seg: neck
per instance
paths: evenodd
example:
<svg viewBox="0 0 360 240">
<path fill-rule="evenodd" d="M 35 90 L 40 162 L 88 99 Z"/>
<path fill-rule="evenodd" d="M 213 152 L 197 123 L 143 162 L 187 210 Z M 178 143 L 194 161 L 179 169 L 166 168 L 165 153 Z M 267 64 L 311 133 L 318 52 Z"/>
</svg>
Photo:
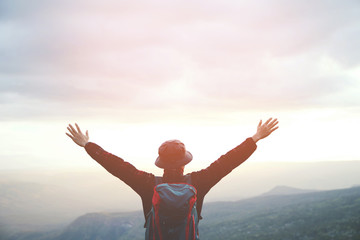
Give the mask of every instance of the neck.
<svg viewBox="0 0 360 240">
<path fill-rule="evenodd" d="M 164 180 L 169 181 L 177 181 L 182 178 L 183 174 L 184 168 L 178 168 L 174 169 L 164 169 L 164 173 L 163 176 Z"/>
</svg>

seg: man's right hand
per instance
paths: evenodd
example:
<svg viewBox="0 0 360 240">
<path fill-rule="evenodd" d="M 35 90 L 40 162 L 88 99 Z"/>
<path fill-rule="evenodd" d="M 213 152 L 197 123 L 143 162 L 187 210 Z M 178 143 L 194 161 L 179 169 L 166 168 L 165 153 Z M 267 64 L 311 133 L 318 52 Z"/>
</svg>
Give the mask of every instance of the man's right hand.
<svg viewBox="0 0 360 240">
<path fill-rule="evenodd" d="M 76 130 L 70 123 L 69 126 L 66 128 L 69 130 L 70 134 L 68 133 L 65 134 L 70 137 L 76 144 L 82 147 L 85 147 L 86 144 L 89 140 L 89 135 L 87 129 L 85 136 L 81 131 L 78 125 L 75 122 Z"/>
</svg>

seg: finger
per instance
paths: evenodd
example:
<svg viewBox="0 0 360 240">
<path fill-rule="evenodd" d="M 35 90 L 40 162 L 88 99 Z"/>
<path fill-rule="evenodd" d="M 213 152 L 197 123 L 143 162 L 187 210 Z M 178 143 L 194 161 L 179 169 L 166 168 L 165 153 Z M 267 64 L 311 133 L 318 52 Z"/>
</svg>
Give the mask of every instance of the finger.
<svg viewBox="0 0 360 240">
<path fill-rule="evenodd" d="M 86 130 L 86 136 L 89 138 L 88 130 Z"/>
<path fill-rule="evenodd" d="M 271 133 L 280 127 L 276 127 L 274 128 L 269 132 Z"/>
<path fill-rule="evenodd" d="M 258 128 L 261 127 L 262 123 L 262 121 L 261 119 L 258 125 Z"/>
<path fill-rule="evenodd" d="M 69 126 L 72 130 L 73 132 L 77 133 L 73 126 L 70 124 L 69 125 Z"/>
<path fill-rule="evenodd" d="M 77 127 L 78 132 L 82 134 L 82 133 L 78 125 L 76 124 L 78 123 L 75 123 L 76 129 Z"/>
<path fill-rule="evenodd" d="M 270 123 L 269 126 L 271 128 L 277 125 L 278 123 L 277 119 L 276 119 Z"/>
<path fill-rule="evenodd" d="M 72 135 L 75 136 L 76 134 L 76 132 L 74 131 L 72 131 L 74 130 L 69 127 L 67 127 L 67 128 Z"/>
<path fill-rule="evenodd" d="M 273 118 L 269 118 L 265 123 L 265 125 L 269 124 L 269 123 L 272 119 Z"/>
<path fill-rule="evenodd" d="M 270 125 L 277 121 L 276 117 L 275 119 L 274 119 L 269 123 Z"/>
<path fill-rule="evenodd" d="M 74 140 L 73 136 L 69 135 L 71 134 L 66 133 L 67 137 L 68 136 L 73 140 Z"/>
<path fill-rule="evenodd" d="M 75 135 L 75 134 L 71 129 L 70 127 L 67 127 L 68 131 L 73 135 Z"/>
</svg>

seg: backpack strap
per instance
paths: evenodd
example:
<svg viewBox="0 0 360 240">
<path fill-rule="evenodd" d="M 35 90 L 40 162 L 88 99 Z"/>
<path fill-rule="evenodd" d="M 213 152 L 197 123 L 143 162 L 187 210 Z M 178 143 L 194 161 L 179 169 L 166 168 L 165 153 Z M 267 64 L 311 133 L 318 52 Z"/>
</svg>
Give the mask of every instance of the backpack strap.
<svg viewBox="0 0 360 240">
<path fill-rule="evenodd" d="M 192 175 L 188 174 L 184 176 L 184 182 L 188 184 L 192 185 L 191 176 Z"/>
<path fill-rule="evenodd" d="M 155 177 L 155 186 L 159 185 L 159 184 L 163 183 L 163 178 L 161 177 Z"/>
</svg>

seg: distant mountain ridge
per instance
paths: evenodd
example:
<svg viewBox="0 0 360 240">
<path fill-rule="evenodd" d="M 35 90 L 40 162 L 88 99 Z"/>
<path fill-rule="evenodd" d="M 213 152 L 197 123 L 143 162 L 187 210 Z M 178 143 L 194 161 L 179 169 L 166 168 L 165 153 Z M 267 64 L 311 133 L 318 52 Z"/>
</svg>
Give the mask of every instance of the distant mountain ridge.
<svg viewBox="0 0 360 240">
<path fill-rule="evenodd" d="M 277 186 L 272 189 L 269 191 L 261 195 L 262 196 L 279 195 L 287 195 L 298 194 L 316 192 L 320 190 L 301 189 L 287 186 L 281 185 L 283 186 Z"/>
<path fill-rule="evenodd" d="M 204 219 L 200 223 L 200 239 L 212 240 L 219 239 L 236 240 L 240 239 L 253 240 L 263 239 L 270 240 L 297 240 L 301 239 L 314 240 L 331 240 L 360 239 L 360 186 L 346 189 L 284 195 L 266 195 L 233 202 L 218 202 L 205 204 L 203 210 Z M 5 240 L 104 240 L 112 239 L 123 240 L 130 240 L 144 239 L 144 218 L 141 211 L 124 213 L 93 213 L 84 215 L 78 218 L 62 231 L 42 233 L 24 233 L 15 235 Z"/>
<path fill-rule="evenodd" d="M 16 231 L 23 230 L 50 230 L 60 225 L 64 226 L 79 216 L 91 212 L 120 212 L 141 210 L 141 199 L 132 189 L 118 179 L 99 167 L 98 170 L 87 171 L 83 170 L 45 170 L 40 171 L 18 170 L 0 170 L 0 228 Z M 228 201 L 235 201 L 260 195 L 278 185 L 286 185 L 304 189 L 313 189 L 324 190 L 346 188 L 360 183 L 359 173 L 360 161 L 285 163 L 267 162 L 259 163 L 247 161 L 223 179 L 207 194 L 205 202 Z M 300 172 L 306 172 L 306 174 L 297 174 Z M 157 174 L 162 174 L 158 170 Z"/>
<path fill-rule="evenodd" d="M 144 217 L 142 212 L 138 211 L 137 212 L 121 213 L 91 213 L 81 216 L 71 223 L 60 236 L 57 237 L 53 240 L 76 239 L 89 239 L 89 236 L 96 236 L 95 240 L 96 239 L 118 239 L 120 235 L 122 239 L 135 239 L 140 237 L 140 235 L 145 235 L 140 233 L 143 227 L 140 225 L 144 224 Z"/>
</svg>

